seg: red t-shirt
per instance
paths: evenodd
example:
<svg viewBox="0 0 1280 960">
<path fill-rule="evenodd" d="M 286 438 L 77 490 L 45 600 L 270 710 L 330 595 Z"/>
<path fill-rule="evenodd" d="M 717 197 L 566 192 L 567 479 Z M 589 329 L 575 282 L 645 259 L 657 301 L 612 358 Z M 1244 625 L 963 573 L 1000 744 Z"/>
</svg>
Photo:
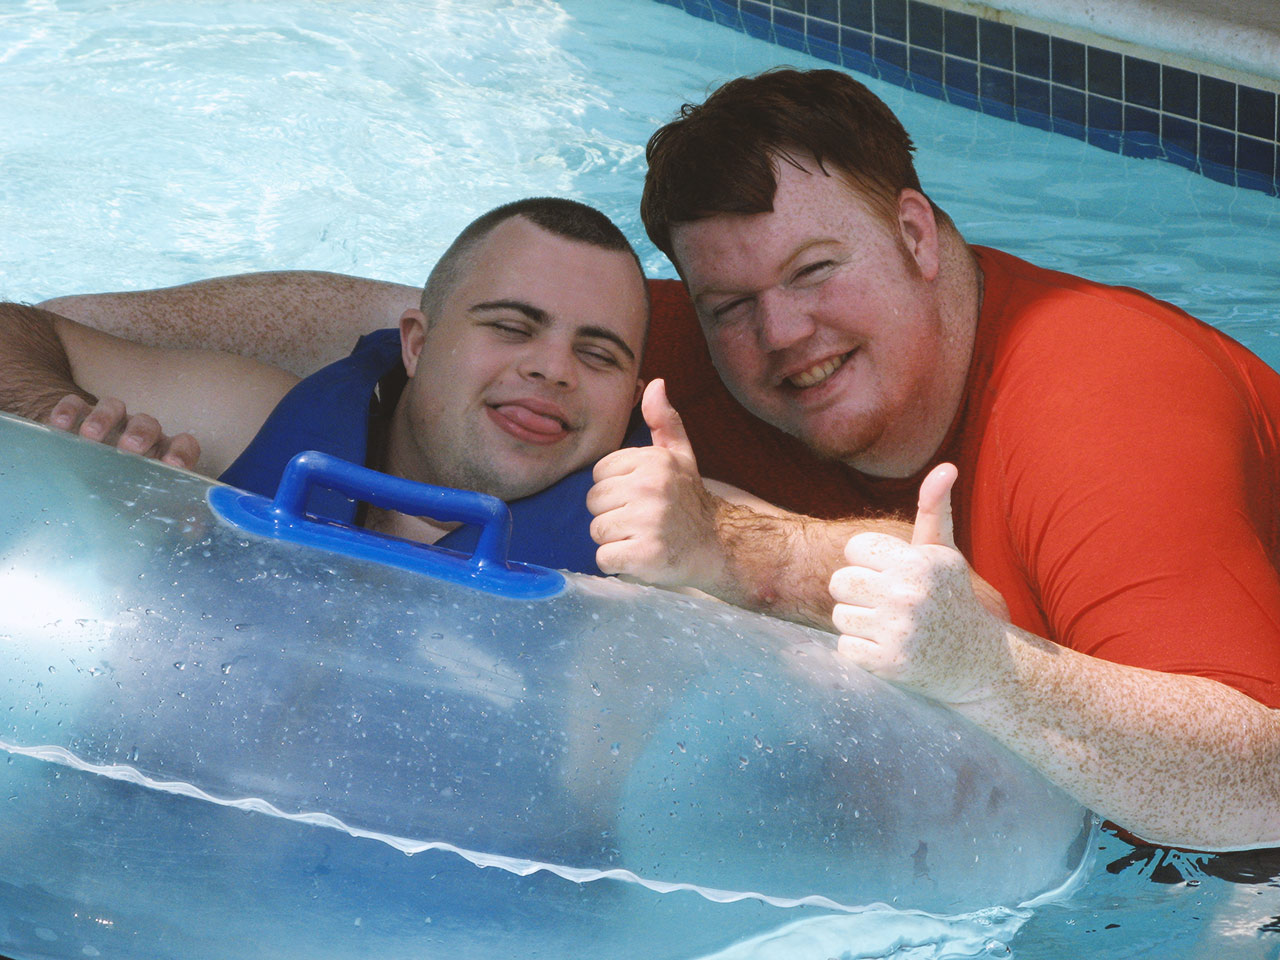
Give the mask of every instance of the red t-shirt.
<svg viewBox="0 0 1280 960">
<path fill-rule="evenodd" d="M 725 480 L 790 509 L 826 517 L 874 512 L 912 516 L 920 479 L 936 462 L 954 461 L 961 472 L 954 498 L 957 544 L 979 573 L 1005 596 L 1015 624 L 1076 650 L 1116 662 L 1219 680 L 1275 708 L 1280 702 L 1280 376 L 1238 343 L 1177 309 L 1134 290 L 1109 287 L 1039 268 L 994 250 L 975 248 L 984 276 L 984 299 L 963 407 L 936 458 L 915 477 L 893 481 L 866 477 L 839 464 L 820 461 L 794 440 L 753 418 L 734 402 L 715 375 L 687 298 L 675 281 L 654 281 L 654 324 L 643 375 L 666 377 L 672 402 L 682 414 L 705 476 Z"/>
</svg>

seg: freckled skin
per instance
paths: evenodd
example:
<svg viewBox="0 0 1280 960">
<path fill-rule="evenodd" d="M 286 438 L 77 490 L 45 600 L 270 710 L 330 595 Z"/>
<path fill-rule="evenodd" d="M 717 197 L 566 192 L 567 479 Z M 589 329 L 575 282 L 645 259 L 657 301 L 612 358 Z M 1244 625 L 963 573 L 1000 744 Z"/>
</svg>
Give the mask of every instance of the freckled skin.
<svg viewBox="0 0 1280 960">
<path fill-rule="evenodd" d="M 911 544 L 873 532 L 856 536 L 846 546 L 847 565 L 832 575 L 830 587 L 841 651 L 869 671 L 948 706 L 982 727 L 1094 810 L 1149 841 L 1206 850 L 1275 845 L 1280 837 L 1280 714 L 1223 685 L 1201 678 L 1120 666 L 1072 651 L 998 619 L 981 606 L 970 587 L 966 563 L 951 540 L 949 491 L 956 472 L 949 463 L 934 470 L 923 483 L 915 536 Z"/>
<path fill-rule="evenodd" d="M 714 216 L 673 227 L 676 260 L 697 307 L 717 368 L 731 390 L 750 411 L 830 455 L 879 476 L 907 476 L 917 471 L 942 441 L 959 405 L 972 344 L 980 287 L 973 255 L 953 228 L 935 221 L 926 197 L 904 190 L 896 221 L 855 195 L 845 180 L 825 174 L 810 159 L 800 168 L 778 164 L 779 189 L 772 213 Z M 787 513 L 726 485 L 715 485 L 709 498 L 690 448 L 659 425 L 679 418 L 664 396 L 643 408 L 656 439 L 653 447 L 618 452 L 600 463 L 588 506 L 598 517 L 592 528 L 601 569 L 664 585 L 690 586 L 734 603 L 830 630 L 831 606 L 827 583 L 845 542 L 856 533 L 874 529 L 910 537 L 909 523 L 863 518 L 825 523 Z M 797 391 L 787 378 L 853 351 L 852 357 L 816 389 Z M 984 584 L 984 601 L 1003 613 L 1003 600 Z"/>
<path fill-rule="evenodd" d="M 675 256 L 696 308 L 715 366 L 731 393 L 756 416 L 798 438 L 815 451 L 876 476 L 911 476 L 941 444 L 959 406 L 973 344 L 977 295 L 977 273 L 965 244 L 936 220 L 926 197 L 906 189 L 889 213 L 863 200 L 842 177 L 825 174 L 814 161 L 802 157 L 800 166 L 776 163 L 778 186 L 771 212 L 747 215 L 720 214 L 673 227 Z M 824 374 L 834 366 L 834 372 L 813 387 L 798 388 L 796 378 L 820 369 Z"/>
<path fill-rule="evenodd" d="M 1280 713 L 1219 682 L 1122 666 L 1072 651 L 1008 624 L 1008 612 L 955 550 L 940 505 L 953 479 L 923 486 L 916 532 L 865 518 L 823 522 L 741 500 L 709 498 L 696 486 L 697 464 L 664 441 L 598 480 L 597 540 L 603 568 L 667 585 L 692 585 L 737 604 L 844 633 L 840 649 L 866 669 L 964 714 L 1095 811 L 1148 841 L 1206 850 L 1280 845 Z M 899 194 L 897 235 L 827 179 L 783 166 L 772 213 L 717 215 L 671 226 L 675 260 L 695 302 L 718 372 L 743 406 L 818 450 L 874 477 L 910 477 L 934 457 L 961 401 L 981 300 L 981 271 L 959 232 L 907 189 Z M 625 515 L 626 484 L 648 508 Z"/>
</svg>

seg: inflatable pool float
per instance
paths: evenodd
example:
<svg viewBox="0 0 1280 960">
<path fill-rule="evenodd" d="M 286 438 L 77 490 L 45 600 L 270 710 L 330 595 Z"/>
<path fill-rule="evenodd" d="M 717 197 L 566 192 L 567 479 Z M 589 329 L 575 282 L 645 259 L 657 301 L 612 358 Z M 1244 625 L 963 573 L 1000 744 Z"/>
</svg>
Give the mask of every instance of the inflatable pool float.
<svg viewBox="0 0 1280 960">
<path fill-rule="evenodd" d="M 671 592 L 504 562 L 505 508 L 483 498 L 430 502 L 485 525 L 476 557 L 466 558 L 311 521 L 298 505 L 309 489 L 324 485 L 366 499 L 452 496 L 448 492 L 361 488 L 369 471 L 323 460 L 299 466 L 274 503 L 12 417 L 0 417 L 0 643 L 4 696 L 0 719 L 0 954 L 12 957 L 208 957 L 695 958 L 811 916 L 859 912 L 878 904 L 945 915 L 1023 902 L 1068 884 L 1084 862 L 1092 828 L 1087 812 L 970 725 L 840 662 L 827 635 Z"/>
</svg>

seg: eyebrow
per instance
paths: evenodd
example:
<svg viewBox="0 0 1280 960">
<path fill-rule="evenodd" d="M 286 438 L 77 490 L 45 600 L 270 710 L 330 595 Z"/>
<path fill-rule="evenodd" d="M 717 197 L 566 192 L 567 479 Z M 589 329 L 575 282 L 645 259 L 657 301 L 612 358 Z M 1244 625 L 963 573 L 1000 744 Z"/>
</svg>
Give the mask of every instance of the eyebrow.
<svg viewBox="0 0 1280 960">
<path fill-rule="evenodd" d="M 470 312 L 505 310 L 514 310 L 522 314 L 532 322 L 543 327 L 550 325 L 553 318 L 544 310 L 524 301 L 514 300 L 496 300 L 478 303 L 471 306 Z M 618 334 L 606 328 L 589 325 L 577 327 L 575 334 L 579 336 L 605 340 L 617 346 L 632 362 L 636 359 L 634 351 Z"/>
</svg>

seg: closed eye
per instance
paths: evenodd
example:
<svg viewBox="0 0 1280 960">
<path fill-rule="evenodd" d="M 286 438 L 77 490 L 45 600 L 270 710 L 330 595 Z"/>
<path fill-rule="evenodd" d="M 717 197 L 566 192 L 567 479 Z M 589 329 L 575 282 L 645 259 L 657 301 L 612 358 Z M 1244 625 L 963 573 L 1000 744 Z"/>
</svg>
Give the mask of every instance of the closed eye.
<svg viewBox="0 0 1280 960">
<path fill-rule="evenodd" d="M 619 368 L 621 364 L 617 356 L 606 348 L 592 345 L 582 345 L 577 348 L 577 354 L 584 362 L 591 366 L 601 368 Z"/>
<path fill-rule="evenodd" d="M 741 297 L 729 300 L 712 308 L 711 312 L 711 316 L 718 321 L 729 319 L 731 314 L 737 311 L 742 307 L 750 302 L 751 297 Z"/>
<path fill-rule="evenodd" d="M 533 332 L 529 323 L 522 320 L 508 319 L 498 319 L 487 321 L 483 324 L 505 339 L 514 340 L 522 340 L 530 338 Z"/>
<path fill-rule="evenodd" d="M 803 280 L 819 278 L 823 273 L 828 271 L 835 266 L 835 261 L 831 260 L 821 260 L 806 265 L 800 268 L 794 275 L 794 280 Z"/>
</svg>

